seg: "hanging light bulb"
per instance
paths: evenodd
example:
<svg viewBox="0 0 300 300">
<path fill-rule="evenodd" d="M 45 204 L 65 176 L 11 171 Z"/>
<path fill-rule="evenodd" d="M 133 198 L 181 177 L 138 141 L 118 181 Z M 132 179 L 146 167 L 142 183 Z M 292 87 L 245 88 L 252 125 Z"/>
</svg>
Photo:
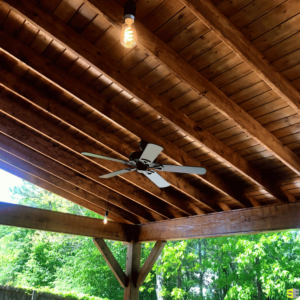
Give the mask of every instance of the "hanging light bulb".
<svg viewBox="0 0 300 300">
<path fill-rule="evenodd" d="M 108 200 L 107 207 L 103 221 L 103 222 L 106 226 L 108 219 L 108 211 L 109 207 L 110 195 L 110 189 L 108 195 Z"/>
<path fill-rule="evenodd" d="M 135 17 L 136 5 L 133 0 L 130 0 L 125 3 L 124 8 L 124 16 L 120 40 L 122 45 L 127 48 L 131 48 L 136 45 L 137 41 L 137 36 L 134 21 L 135 21 Z"/>
<path fill-rule="evenodd" d="M 108 214 L 108 210 L 105 212 L 105 216 L 103 222 L 105 224 L 107 224 L 108 218 L 107 220 Z"/>
</svg>

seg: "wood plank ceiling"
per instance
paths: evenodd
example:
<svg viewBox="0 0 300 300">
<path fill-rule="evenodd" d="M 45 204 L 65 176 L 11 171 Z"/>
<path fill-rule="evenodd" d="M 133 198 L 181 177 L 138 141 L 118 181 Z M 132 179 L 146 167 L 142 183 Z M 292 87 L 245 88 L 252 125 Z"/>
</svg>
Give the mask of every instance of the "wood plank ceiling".
<svg viewBox="0 0 300 300">
<path fill-rule="evenodd" d="M 110 195 L 110 219 L 117 222 L 135 224 L 286 202 L 296 202 L 300 197 L 300 118 L 299 113 L 300 93 L 300 0 L 206 0 L 201 2 L 190 0 L 137 0 L 137 23 L 138 45 L 132 49 L 122 48 L 119 39 L 124 1 L 104 0 L 0 0 L 0 167 L 5 170 L 103 215 Z M 141 175 L 134 172 L 107 180 L 97 176 L 125 167 L 117 163 L 84 157 L 79 153 L 86 151 L 124 159 L 137 150 L 140 138 L 158 144 L 165 148 L 159 158 L 159 162 L 207 167 L 206 176 L 160 173 L 172 186 L 166 189 L 159 189 Z"/>
</svg>

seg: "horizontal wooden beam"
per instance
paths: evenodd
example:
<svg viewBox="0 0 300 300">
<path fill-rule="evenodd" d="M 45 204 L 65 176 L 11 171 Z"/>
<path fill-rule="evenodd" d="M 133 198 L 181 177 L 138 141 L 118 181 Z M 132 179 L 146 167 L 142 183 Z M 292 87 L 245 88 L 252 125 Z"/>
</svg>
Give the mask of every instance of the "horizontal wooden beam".
<svg viewBox="0 0 300 300">
<path fill-rule="evenodd" d="M 263 188 L 276 198 L 287 202 L 286 196 L 278 189 L 257 170 L 247 161 L 207 131 L 199 127 L 196 123 L 174 107 L 111 59 L 99 49 L 82 37 L 53 15 L 45 10 L 41 9 L 28 0 L 17 1 L 11 0 L 6 1 L 12 5 L 10 9 L 15 9 L 18 13 L 33 21 L 35 25 L 43 30 L 47 30 L 50 36 L 60 42 L 67 48 L 84 60 L 90 63 L 94 67 L 106 73 L 110 78 L 136 97 L 141 101 L 155 110 L 165 119 L 179 127 L 185 134 L 208 148 L 217 155 L 223 158 L 237 170 L 242 173 L 249 179 Z M 192 89 L 207 93 L 207 89 L 200 84 L 204 80 L 195 80 L 201 75 L 157 38 L 154 34 L 145 28 L 137 21 L 141 36 L 146 50 L 155 55 L 181 78 L 182 72 L 178 75 L 176 70 L 182 66 L 185 71 L 189 68 L 184 74 L 189 77 L 193 77 L 192 83 Z M 122 21 L 123 8 L 115 1 L 85 1 L 84 2 L 92 6 L 100 15 L 104 15 L 112 24 L 119 27 Z M 218 95 L 212 99 L 223 102 L 221 106 L 228 100 L 226 96 L 215 87 L 223 96 Z M 11 48 L 4 37 L 1 40 L 2 47 L 14 52 L 18 51 Z M 239 201 L 246 205 L 251 206 L 249 201 L 240 197 Z M 293 163 L 298 160 L 289 150 L 287 150 L 293 158 Z M 169 65 L 169 61 L 173 65 L 177 65 L 177 69 L 173 70 Z M 24 53 L 20 53 L 20 55 L 15 54 L 22 59 Z M 168 56 L 169 50 L 172 55 L 172 60 Z M 182 80 L 191 86 L 189 80 Z M 218 181 L 213 181 L 219 186 Z M 256 121 L 258 127 L 262 127 Z M 231 193 L 234 198 L 237 196 Z M 68 87 L 69 91 L 73 87 Z M 48 74 L 50 77 L 55 75 Z M 36 64 L 33 60 L 32 64 Z M 262 129 L 264 133 L 267 131 Z M 214 93 L 208 93 L 214 95 Z"/>
<path fill-rule="evenodd" d="M 272 231 L 295 229 L 300 229 L 300 202 L 295 203 L 290 203 L 244 209 L 227 212 L 217 213 L 205 215 L 152 223 L 145 225 L 137 225 L 139 228 L 138 241 L 145 242 L 160 240 L 173 240 L 192 239 L 214 237 L 247 234 L 254 234 Z"/>
<path fill-rule="evenodd" d="M 263 80 L 283 99 L 297 112 L 300 113 L 300 94 L 294 86 L 273 66 L 268 62 L 264 56 L 244 35 L 210 0 L 181 0 L 193 13 L 242 59 L 259 77 Z"/>
<path fill-rule="evenodd" d="M 93 237 L 102 237 L 111 240 L 129 242 L 132 238 L 132 234 L 134 233 L 135 225 L 122 224 L 111 222 L 110 221 L 105 225 L 102 220 L 69 214 L 34 208 L 2 202 L 0 202 L 0 224 L 2 225 L 26 228 L 30 229 L 48 231 L 66 234 Z"/>
</svg>

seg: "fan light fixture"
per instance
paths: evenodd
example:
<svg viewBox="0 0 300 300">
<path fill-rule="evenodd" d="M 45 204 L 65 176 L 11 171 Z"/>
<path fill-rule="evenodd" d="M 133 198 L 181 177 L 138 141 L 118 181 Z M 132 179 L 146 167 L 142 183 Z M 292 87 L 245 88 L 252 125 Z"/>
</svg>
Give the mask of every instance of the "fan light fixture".
<svg viewBox="0 0 300 300">
<path fill-rule="evenodd" d="M 124 8 L 124 15 L 122 28 L 120 41 L 122 45 L 126 48 L 131 48 L 136 45 L 137 41 L 137 35 L 134 22 L 135 20 L 136 5 L 134 1 L 130 0 L 125 3 Z"/>
</svg>

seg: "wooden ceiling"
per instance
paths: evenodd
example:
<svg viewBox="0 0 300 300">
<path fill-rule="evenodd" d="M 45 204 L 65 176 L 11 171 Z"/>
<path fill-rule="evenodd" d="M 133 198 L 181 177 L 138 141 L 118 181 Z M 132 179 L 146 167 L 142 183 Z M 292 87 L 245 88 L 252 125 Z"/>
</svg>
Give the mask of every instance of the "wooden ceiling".
<svg viewBox="0 0 300 300">
<path fill-rule="evenodd" d="M 300 7 L 299 0 L 137 0 L 137 22 L 138 46 L 132 49 L 123 48 L 119 40 L 125 1 L 103 0 L 0 0 L 0 168 L 103 215 L 110 197 L 109 218 L 119 223 L 137 224 L 245 208 L 298 201 L 300 194 L 300 115 Z M 165 149 L 158 162 L 207 167 L 206 176 L 160 173 L 172 186 L 166 189 L 159 189 L 143 176 L 135 172 L 111 179 L 100 179 L 99 175 L 124 168 L 118 163 L 85 157 L 79 153 L 86 151 L 124 159 L 137 150 L 140 138 L 159 145 Z"/>
</svg>

